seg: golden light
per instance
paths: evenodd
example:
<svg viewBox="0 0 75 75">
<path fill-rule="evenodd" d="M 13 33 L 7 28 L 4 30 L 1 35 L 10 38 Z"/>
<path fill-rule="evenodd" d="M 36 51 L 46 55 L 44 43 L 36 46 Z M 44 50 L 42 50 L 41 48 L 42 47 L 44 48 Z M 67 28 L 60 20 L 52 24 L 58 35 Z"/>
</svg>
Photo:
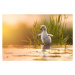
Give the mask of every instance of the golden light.
<svg viewBox="0 0 75 75">
<path fill-rule="evenodd" d="M 27 24 L 26 25 L 31 27 L 34 23 L 35 20 L 36 22 L 36 19 L 39 23 L 40 19 L 40 16 L 38 15 L 20 15 L 16 14 L 18 15 L 14 14 L 16 15 L 10 14 L 4 14 L 3 17 L 3 23 L 6 25 L 11 26 L 15 26 L 13 27 L 18 26 L 19 26 L 20 22 L 21 23 Z"/>
</svg>

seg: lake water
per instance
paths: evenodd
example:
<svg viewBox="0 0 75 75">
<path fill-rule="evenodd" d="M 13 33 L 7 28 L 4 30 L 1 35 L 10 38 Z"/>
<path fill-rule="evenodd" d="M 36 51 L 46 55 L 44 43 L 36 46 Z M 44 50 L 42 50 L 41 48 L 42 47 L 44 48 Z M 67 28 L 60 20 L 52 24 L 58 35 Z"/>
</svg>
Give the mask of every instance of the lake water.
<svg viewBox="0 0 75 75">
<path fill-rule="evenodd" d="M 12 46 L 14 45 L 11 45 L 7 46 L 3 46 L 3 50 L 2 48 L 3 52 L 3 56 L 2 60 L 5 61 L 72 61 L 73 59 L 73 45 L 67 45 L 65 50 L 65 46 L 63 45 L 64 46 L 56 45 L 51 45 L 53 46 L 49 45 L 44 45 L 38 46 L 35 48 L 34 46 L 30 45 L 20 45 L 22 46 L 18 45 L 16 45 Z"/>
</svg>

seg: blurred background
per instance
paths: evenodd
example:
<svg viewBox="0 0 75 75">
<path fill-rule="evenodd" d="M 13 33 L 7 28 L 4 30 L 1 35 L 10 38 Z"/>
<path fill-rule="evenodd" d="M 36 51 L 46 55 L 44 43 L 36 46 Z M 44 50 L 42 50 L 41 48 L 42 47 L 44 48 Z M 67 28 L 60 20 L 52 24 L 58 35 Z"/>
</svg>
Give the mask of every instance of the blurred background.
<svg viewBox="0 0 75 75">
<path fill-rule="evenodd" d="M 24 15 L 24 14 L 3 14 L 3 16 L 2 16 L 2 41 L 3 41 L 3 47 L 4 45 L 28 45 L 28 44 L 32 44 L 32 42 L 35 42 L 33 44 L 35 43 L 38 44 L 42 43 L 40 41 L 42 40 L 40 40 L 40 37 L 37 37 L 37 34 L 42 32 L 41 31 L 39 31 L 40 27 L 42 24 L 45 24 L 48 28 L 47 29 L 48 29 L 48 33 L 52 33 L 55 36 L 55 38 L 53 37 L 53 39 L 52 39 L 53 40 L 53 39 L 57 39 L 53 41 L 53 44 L 55 43 L 56 44 L 55 42 L 58 42 L 56 41 L 58 39 L 59 40 L 59 43 L 58 44 L 60 43 L 60 40 L 62 41 L 63 44 L 63 41 L 62 40 L 66 39 L 65 37 L 67 37 L 66 34 L 68 35 L 67 44 L 73 44 L 72 40 L 73 41 L 73 15 L 72 14 L 66 14 L 64 15 L 63 13 L 62 15 L 56 14 L 55 15 L 54 14 L 52 15 L 52 14 L 40 14 L 38 15 L 38 14 L 30 14 L 30 15 L 26 15 L 26 14 Z M 39 38 L 39 41 L 36 41 L 34 40 L 35 38 L 34 37 L 36 37 Z M 35 26 L 37 26 L 38 30 L 36 30 Z M 48 26 L 51 26 L 51 28 L 50 29 L 48 29 L 49 27 Z M 59 35 L 59 37 L 57 37 L 55 34 Z M 37 33 L 32 33 L 35 32 L 35 30 L 37 31 Z M 66 33 L 64 32 L 65 29 Z M 58 25 L 58 27 L 55 26 Z M 57 31 L 58 33 L 55 33 Z M 54 31 L 52 31 L 54 29 Z M 60 34 L 60 32 L 62 33 Z M 62 39 L 60 39 L 62 37 Z M 38 43 L 36 43 L 36 42 L 38 42 Z M 53 26 L 53 29 L 52 29 Z M 35 36 L 32 35 L 35 35 Z M 57 22 L 59 22 L 57 23 Z M 59 25 L 61 25 L 59 26 Z M 38 26 L 39 26 L 39 27 Z M 62 29 L 61 28 L 62 28 Z M 35 30 L 34 29 L 35 29 Z M 51 30 L 52 29 L 52 30 Z M 58 30 L 57 30 L 58 29 Z M 61 29 L 61 30 L 60 29 Z M 51 31 L 50 30 L 51 30 Z M 53 32 L 54 32 L 54 33 Z M 64 33 L 65 33 L 65 34 Z M 35 34 L 36 34 L 36 35 Z M 63 35 L 62 35 L 63 34 Z M 64 35 L 64 36 L 63 36 Z M 59 38 L 60 37 L 60 38 Z M 40 43 L 39 42 L 40 42 Z"/>
</svg>

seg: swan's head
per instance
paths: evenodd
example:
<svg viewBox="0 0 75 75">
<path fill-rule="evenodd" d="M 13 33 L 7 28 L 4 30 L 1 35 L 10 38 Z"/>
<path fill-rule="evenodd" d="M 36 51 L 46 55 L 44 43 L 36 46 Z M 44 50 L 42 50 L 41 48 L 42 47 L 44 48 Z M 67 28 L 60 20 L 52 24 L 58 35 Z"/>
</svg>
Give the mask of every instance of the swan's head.
<svg viewBox="0 0 75 75">
<path fill-rule="evenodd" d="M 44 30 L 45 31 L 46 30 L 46 26 L 44 25 L 42 25 L 40 30 Z"/>
</svg>

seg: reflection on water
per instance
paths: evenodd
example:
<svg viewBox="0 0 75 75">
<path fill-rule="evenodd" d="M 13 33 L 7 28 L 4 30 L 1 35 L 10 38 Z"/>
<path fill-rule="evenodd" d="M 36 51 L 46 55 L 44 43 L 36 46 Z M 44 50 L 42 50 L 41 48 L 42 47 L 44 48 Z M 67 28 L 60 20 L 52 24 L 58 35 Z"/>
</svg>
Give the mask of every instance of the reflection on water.
<svg viewBox="0 0 75 75">
<path fill-rule="evenodd" d="M 46 56 L 45 52 L 46 50 L 50 50 L 51 46 L 52 45 L 44 45 L 42 46 L 43 58 L 42 59 L 46 60 Z"/>
<path fill-rule="evenodd" d="M 56 55 L 56 54 L 61 54 L 55 50 L 55 51 L 53 49 L 51 49 L 51 45 L 44 45 L 42 46 L 42 51 L 41 52 L 42 53 L 42 57 L 41 58 L 38 58 L 33 60 L 38 60 L 38 61 L 46 61 L 49 60 L 49 56 L 50 58 L 58 58 L 61 57 L 61 55 Z M 51 54 L 53 54 L 52 56 Z M 65 51 L 64 52 L 65 53 Z M 59 51 L 59 50 L 58 50 Z M 53 51 L 54 51 L 54 52 Z M 53 53 L 52 53 L 53 52 Z"/>
<path fill-rule="evenodd" d="M 39 47 L 36 48 L 36 49 L 31 46 L 32 47 L 28 46 L 29 47 L 24 46 L 24 48 L 22 47 L 23 48 L 19 47 L 20 48 L 14 47 L 10 48 L 6 47 L 3 47 L 3 61 L 52 61 L 50 60 L 55 61 L 71 61 L 73 58 L 73 50 L 72 46 L 68 45 L 70 46 L 67 46 L 66 50 L 65 47 L 64 49 L 62 45 L 62 47 L 47 45 L 42 45 L 42 48 L 41 46 Z M 41 47 L 41 49 L 39 48 Z"/>
<path fill-rule="evenodd" d="M 46 51 L 44 50 L 49 49 L 51 48 L 51 45 L 44 45 L 42 46 L 42 50 Z"/>
</svg>

